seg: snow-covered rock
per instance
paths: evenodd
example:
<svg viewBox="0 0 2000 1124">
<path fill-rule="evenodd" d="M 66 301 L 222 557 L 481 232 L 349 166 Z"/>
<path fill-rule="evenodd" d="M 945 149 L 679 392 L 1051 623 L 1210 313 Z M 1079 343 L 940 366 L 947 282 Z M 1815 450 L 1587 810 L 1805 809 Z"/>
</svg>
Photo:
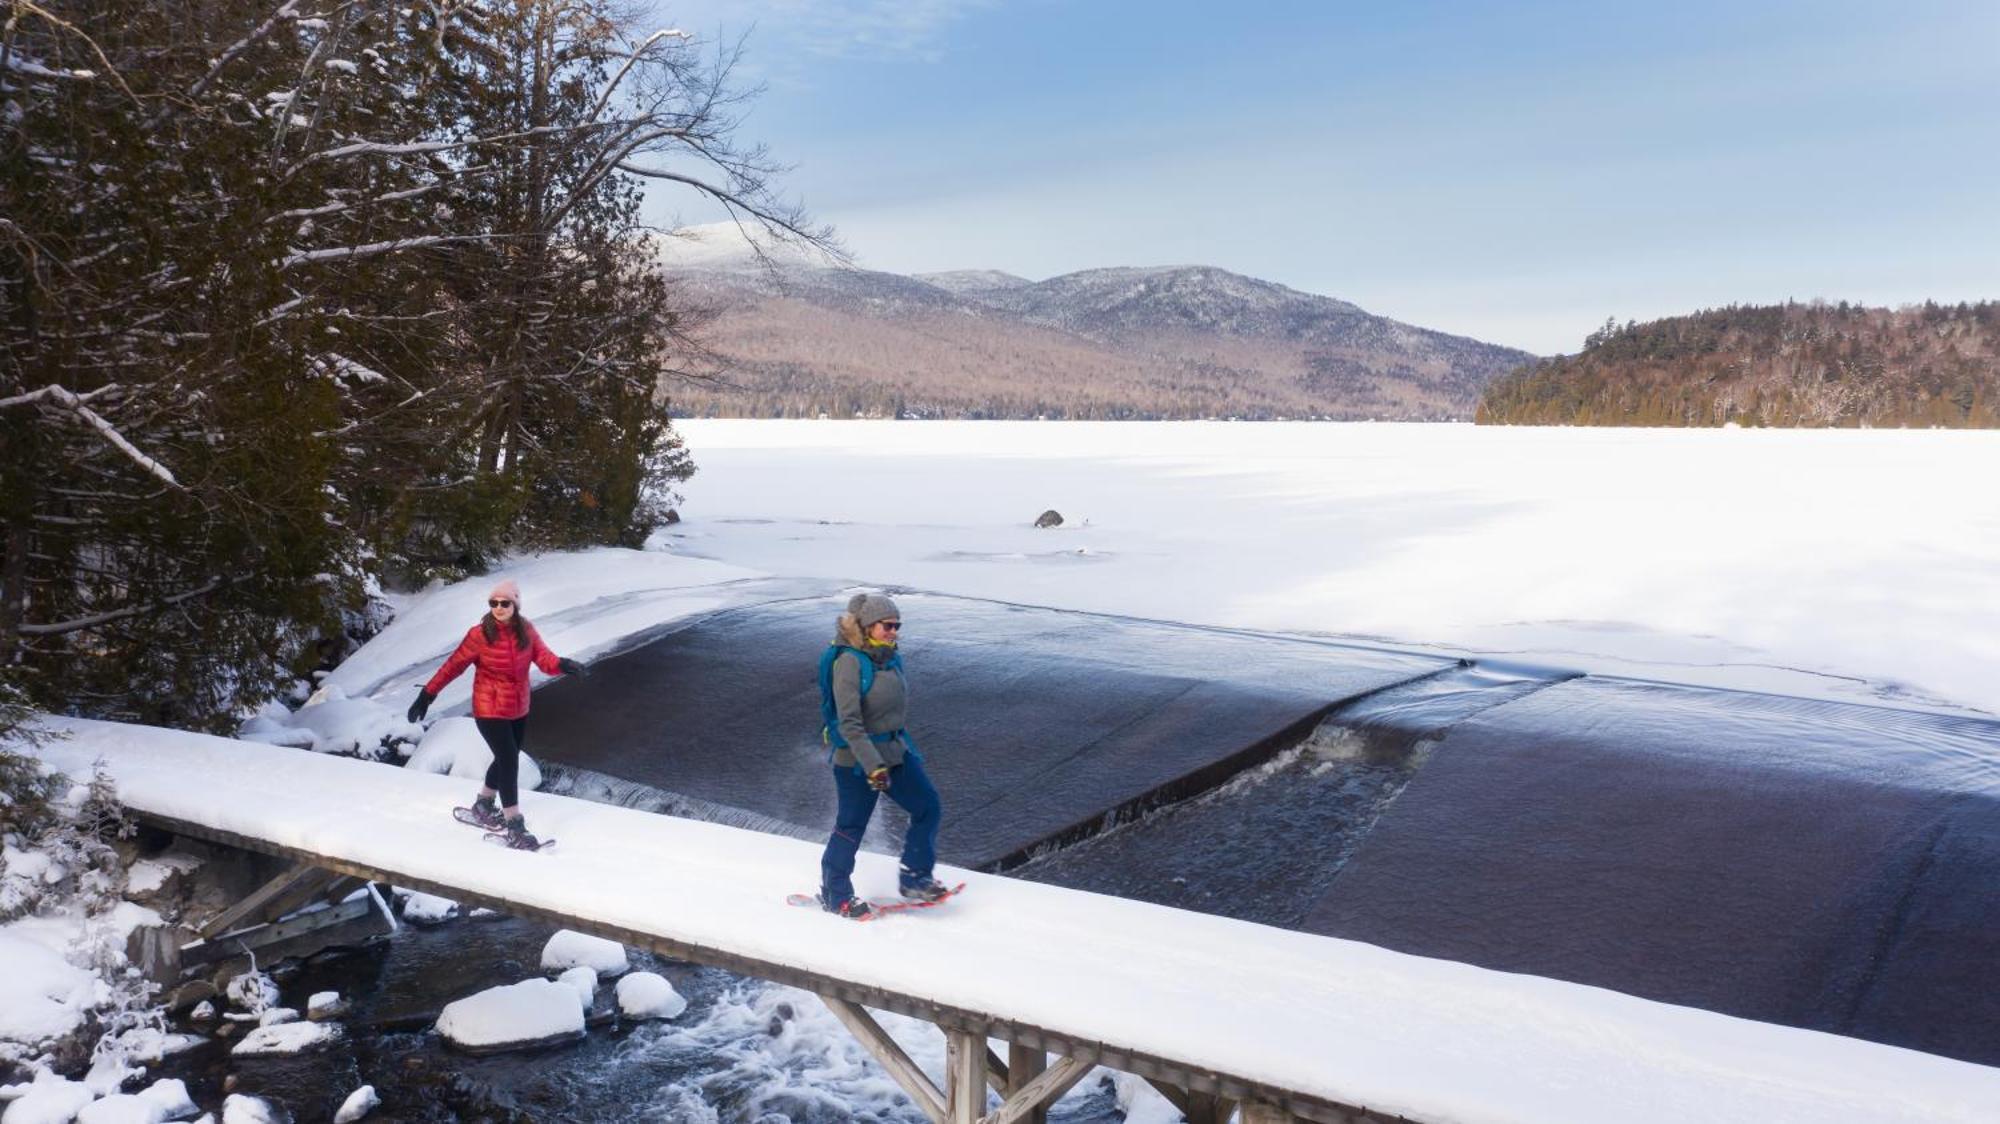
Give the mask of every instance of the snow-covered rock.
<svg viewBox="0 0 2000 1124">
<path fill-rule="evenodd" d="M 129 1066 L 122 1053 L 100 1053 L 82 1079 L 83 1084 L 97 1096 L 106 1097 L 119 1092 L 127 1080 L 142 1075 L 144 1070 Z"/>
<path fill-rule="evenodd" d="M 292 1115 L 281 1106 L 264 1098 L 232 1093 L 225 1101 L 220 1124 L 292 1124 Z"/>
<path fill-rule="evenodd" d="M 672 1019 L 683 1013 L 689 1002 L 676 991 L 670 981 L 657 973 L 637 971 L 618 981 L 616 995 L 621 1015 L 631 1019 Z"/>
<path fill-rule="evenodd" d="M 75 1117 L 76 1124 L 160 1124 L 167 1119 L 160 1105 L 142 1096 L 134 1094 L 115 1094 L 95 1101 L 83 1107 Z"/>
<path fill-rule="evenodd" d="M 259 1017 L 259 1026 L 274 1026 L 298 1021 L 301 1015 L 295 1008 L 279 1007 L 274 1007 L 263 1011 Z"/>
<path fill-rule="evenodd" d="M 563 971 L 556 981 L 576 989 L 583 1007 L 587 1012 L 594 1000 L 598 981 L 596 970 L 587 965 L 579 965 Z"/>
<path fill-rule="evenodd" d="M 233 1056 L 248 1056 L 298 1053 L 326 1045 L 339 1039 L 343 1034 L 338 1024 L 313 1022 L 289 1022 L 282 1024 L 258 1027 L 249 1032 L 231 1051 Z"/>
<path fill-rule="evenodd" d="M 453 900 L 415 890 L 396 888 L 395 893 L 402 903 L 402 916 L 405 921 L 420 925 L 439 924 L 458 916 L 461 906 Z"/>
<path fill-rule="evenodd" d="M 79 1026 L 96 993 L 97 982 L 89 972 L 69 964 L 60 953 L 15 931 L 15 927 L 0 928 L 0 983 L 0 1039 L 31 1046 L 68 1034 Z"/>
<path fill-rule="evenodd" d="M 439 1034 L 458 1047 L 479 1053 L 560 1043 L 581 1038 L 585 1032 L 584 1013 L 572 986 L 552 980 L 533 979 L 514 984 L 491 988 L 445 1006 L 436 1025 Z"/>
<path fill-rule="evenodd" d="M 549 939 L 542 953 L 541 966 L 544 971 L 560 972 L 579 965 L 592 967 L 600 976 L 615 976 L 627 972 L 629 965 L 625 948 L 617 942 L 569 930 L 560 930 Z"/>
<path fill-rule="evenodd" d="M 278 1005 L 280 998 L 279 989 L 270 976 L 261 972 L 251 971 L 232 977 L 225 989 L 225 995 L 232 1004 L 253 1015 L 260 1015 L 267 1009 Z"/>
<path fill-rule="evenodd" d="M 197 1004 L 190 1012 L 189 1017 L 191 1021 L 202 1022 L 213 1020 L 216 1016 L 216 1009 L 212 1002 L 204 1000 Z"/>
<path fill-rule="evenodd" d="M 313 1021 L 324 1021 L 339 1017 L 347 1011 L 349 1006 L 338 991 L 324 991 L 314 993 L 309 997 L 306 1012 L 307 1018 Z"/>
<path fill-rule="evenodd" d="M 161 1110 L 163 1120 L 184 1120 L 198 1115 L 199 1109 L 190 1096 L 184 1082 L 179 1079 L 162 1079 L 156 1081 L 138 1095 L 156 1104 Z"/>
<path fill-rule="evenodd" d="M 68 1124 L 82 1108 L 95 1099 L 94 1094 L 81 1082 L 69 1081 L 50 1071 L 41 1070 L 22 1092 L 11 1101 L 0 1115 L 0 1124 Z"/>
<path fill-rule="evenodd" d="M 470 717 L 450 717 L 439 720 L 425 732 L 417 749 L 406 764 L 406 768 L 482 782 L 492 762 L 492 754 Z M 520 756 L 518 783 L 522 790 L 537 790 L 542 784 L 542 773 L 529 755 L 523 752 Z"/>
<path fill-rule="evenodd" d="M 334 1117 L 334 1124 L 351 1124 L 362 1119 L 380 1105 L 381 1101 L 372 1085 L 363 1085 L 356 1089 L 346 1098 Z"/>
</svg>

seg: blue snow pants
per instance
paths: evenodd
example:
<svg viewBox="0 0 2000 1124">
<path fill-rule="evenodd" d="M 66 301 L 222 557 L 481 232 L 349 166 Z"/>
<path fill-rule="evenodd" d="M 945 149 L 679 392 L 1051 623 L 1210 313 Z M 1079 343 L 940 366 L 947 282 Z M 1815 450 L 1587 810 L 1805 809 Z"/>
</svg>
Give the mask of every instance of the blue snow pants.
<svg viewBox="0 0 2000 1124">
<path fill-rule="evenodd" d="M 822 900 L 837 904 L 854 895 L 851 877 L 861 842 L 876 806 L 878 794 L 855 766 L 835 766 L 832 770 L 838 798 L 837 822 L 822 857 Z M 941 815 L 941 801 L 916 752 L 908 752 L 902 764 L 891 767 L 891 782 L 886 795 L 908 813 L 910 821 L 902 852 L 899 883 L 905 886 L 931 879 L 935 862 L 935 848 Z"/>
</svg>

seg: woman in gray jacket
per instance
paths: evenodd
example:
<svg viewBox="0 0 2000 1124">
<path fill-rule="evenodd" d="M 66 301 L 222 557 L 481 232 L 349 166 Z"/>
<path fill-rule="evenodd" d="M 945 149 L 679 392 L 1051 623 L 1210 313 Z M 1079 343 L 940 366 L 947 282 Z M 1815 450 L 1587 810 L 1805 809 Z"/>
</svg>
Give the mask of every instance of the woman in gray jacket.
<svg viewBox="0 0 2000 1124">
<path fill-rule="evenodd" d="M 857 853 L 879 796 L 885 793 L 908 813 L 910 822 L 902 851 L 898 885 L 903 898 L 933 902 L 947 895 L 947 889 L 933 877 L 935 846 L 941 814 L 940 799 L 905 728 L 908 696 L 898 644 L 902 619 L 894 602 L 883 594 L 858 594 L 850 600 L 847 611 L 838 618 L 835 639 L 821 658 L 819 676 L 824 720 L 838 802 L 836 824 L 823 855 L 820 902 L 825 910 L 861 920 L 872 912 L 867 901 L 855 895 L 851 879 Z"/>
</svg>

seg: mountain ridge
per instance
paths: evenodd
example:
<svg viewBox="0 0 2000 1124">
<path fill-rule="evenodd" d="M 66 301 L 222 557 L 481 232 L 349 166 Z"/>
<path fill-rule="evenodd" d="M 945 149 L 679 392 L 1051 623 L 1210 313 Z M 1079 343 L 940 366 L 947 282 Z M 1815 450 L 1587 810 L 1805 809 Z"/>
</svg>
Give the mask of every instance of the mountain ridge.
<svg viewBox="0 0 2000 1124">
<path fill-rule="evenodd" d="M 820 416 L 1184 418 L 1202 417 L 1469 420 L 1485 382 L 1534 358 L 1528 353 L 1376 316 L 1351 303 L 1211 266 L 1122 266 L 1083 270 L 1035 281 L 993 269 L 909 275 L 818 264 L 796 255 L 753 255 L 746 244 L 736 257 L 708 248 L 680 260 L 664 255 L 679 286 L 713 312 L 704 337 L 723 365 L 724 386 L 687 388 L 674 395 L 677 413 L 714 416 Z"/>
</svg>

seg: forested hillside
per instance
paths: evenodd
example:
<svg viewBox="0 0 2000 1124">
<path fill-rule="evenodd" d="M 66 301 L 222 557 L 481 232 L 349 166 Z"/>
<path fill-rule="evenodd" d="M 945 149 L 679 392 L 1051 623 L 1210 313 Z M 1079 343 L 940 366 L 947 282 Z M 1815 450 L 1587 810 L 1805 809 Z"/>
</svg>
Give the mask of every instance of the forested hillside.
<svg viewBox="0 0 2000 1124">
<path fill-rule="evenodd" d="M 2000 427 L 2000 303 L 1919 306 L 1890 311 L 1842 303 L 1723 308 L 1644 324 L 1607 325 L 1588 339 L 1582 353 L 1531 363 L 1490 384 L 1478 409 L 1481 424 L 1550 424 L 1642 426 L 1716 426 L 1731 423 L 1762 426 Z"/>
<path fill-rule="evenodd" d="M 680 354 L 685 315 L 638 220 L 640 183 L 653 174 L 732 204 L 751 221 L 796 232 L 799 218 L 771 201 L 762 156 L 731 141 L 727 64 L 677 32 L 630 35 L 610 0 L 405 5 L 371 0 L 305 7 L 294 0 L 47 0 L 10 9 L 0 46 L 0 697 L 73 713 L 220 729 L 323 658 L 374 583 L 465 573 L 504 549 L 635 540 L 659 517 L 658 498 L 690 469 L 658 393 Z"/>
</svg>

